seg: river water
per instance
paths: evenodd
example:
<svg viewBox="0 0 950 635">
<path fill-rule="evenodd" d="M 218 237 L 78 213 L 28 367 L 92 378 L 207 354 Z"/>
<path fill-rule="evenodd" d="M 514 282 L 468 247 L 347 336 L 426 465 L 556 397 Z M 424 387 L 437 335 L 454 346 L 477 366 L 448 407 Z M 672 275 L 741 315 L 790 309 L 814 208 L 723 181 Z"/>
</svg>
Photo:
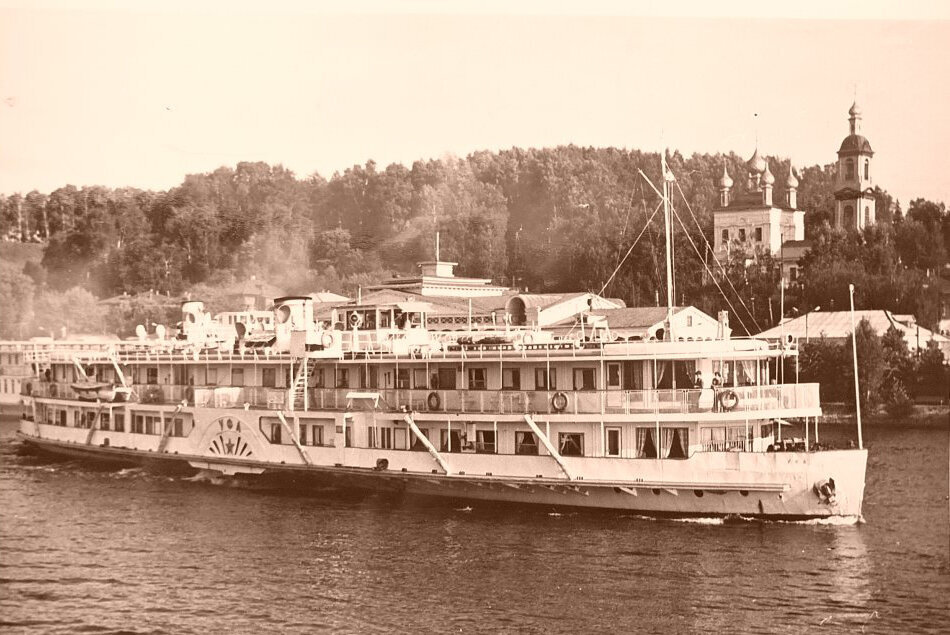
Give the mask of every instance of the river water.
<svg viewBox="0 0 950 635">
<path fill-rule="evenodd" d="M 160 476 L 137 470 L 107 470 L 19 455 L 9 420 L 0 433 L 0 629 L 4 632 L 94 633 L 335 632 L 571 633 L 602 632 L 950 632 L 950 519 L 948 515 L 948 430 L 882 425 L 864 430 L 870 452 L 864 522 L 855 525 L 710 520 L 656 520 L 618 513 L 557 513 L 544 509 L 453 504 L 381 497 L 300 496 L 290 492 L 263 492 L 228 486 L 228 481 Z M 854 436 L 851 428 L 824 426 L 821 440 Z"/>
</svg>

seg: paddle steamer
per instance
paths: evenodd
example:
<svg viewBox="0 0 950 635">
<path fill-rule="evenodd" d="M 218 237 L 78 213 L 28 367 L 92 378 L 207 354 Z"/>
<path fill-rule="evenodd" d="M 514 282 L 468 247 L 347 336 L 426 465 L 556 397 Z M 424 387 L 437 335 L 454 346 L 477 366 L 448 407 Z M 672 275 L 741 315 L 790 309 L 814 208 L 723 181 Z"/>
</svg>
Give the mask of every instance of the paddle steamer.
<svg viewBox="0 0 950 635">
<path fill-rule="evenodd" d="M 74 457 L 212 473 L 259 482 L 400 492 L 448 498 L 626 510 L 653 515 L 733 515 L 780 518 L 861 517 L 867 454 L 865 449 L 818 450 L 819 385 L 786 381 L 799 351 L 796 342 L 733 338 L 723 321 L 715 337 L 687 337 L 671 304 L 663 325 L 639 338 L 617 338 L 606 325 L 588 319 L 582 331 L 483 323 L 448 331 L 429 316 L 426 302 L 341 303 L 327 317 L 316 315 L 311 297 L 276 298 L 272 313 L 232 313 L 215 320 L 197 300 L 183 303 L 181 327 L 173 338 L 147 336 L 78 349 L 65 345 L 34 350 L 30 362 L 36 372 L 18 434 L 28 447 Z M 781 439 L 781 423 L 793 419 L 805 421 L 805 439 Z"/>
</svg>

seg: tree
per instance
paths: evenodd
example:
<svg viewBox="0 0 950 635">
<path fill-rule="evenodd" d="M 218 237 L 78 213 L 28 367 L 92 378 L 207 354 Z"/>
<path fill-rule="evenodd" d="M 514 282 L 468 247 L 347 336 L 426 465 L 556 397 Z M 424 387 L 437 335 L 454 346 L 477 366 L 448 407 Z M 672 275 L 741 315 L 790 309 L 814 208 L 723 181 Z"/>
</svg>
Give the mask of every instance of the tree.
<svg viewBox="0 0 950 635">
<path fill-rule="evenodd" d="M 106 311 L 90 292 L 80 287 L 74 287 L 62 292 L 47 290 L 38 294 L 35 303 L 35 327 L 41 331 L 59 337 L 67 337 L 82 333 L 102 333 Z"/>
<path fill-rule="evenodd" d="M 872 412 L 880 402 L 880 389 L 884 374 L 884 354 L 881 343 L 881 338 L 877 336 L 867 319 L 862 319 L 857 325 L 855 335 L 855 342 L 857 346 L 858 372 L 861 406 L 868 413 Z M 847 385 L 853 387 L 854 377 L 853 364 L 847 364 Z M 848 401 L 854 403 L 853 388 L 848 394 Z M 844 347 L 849 354 L 852 350 L 851 342 Z"/>
<path fill-rule="evenodd" d="M 908 414 L 912 408 L 912 403 L 909 392 L 915 373 L 915 364 L 902 333 L 892 325 L 885 333 L 881 339 L 881 345 L 883 360 L 883 368 L 881 388 L 881 398 L 891 416 L 902 416 Z"/>
<path fill-rule="evenodd" d="M 935 341 L 931 339 L 920 356 L 919 362 L 918 381 L 919 390 L 921 394 L 939 396 L 945 399 L 948 395 L 948 370 L 945 364 L 944 355 Z"/>
<path fill-rule="evenodd" d="M 9 339 L 23 339 L 30 335 L 33 313 L 34 284 L 32 279 L 18 270 L 16 266 L 7 262 L 0 262 L 0 322 L 0 338 Z"/>
</svg>

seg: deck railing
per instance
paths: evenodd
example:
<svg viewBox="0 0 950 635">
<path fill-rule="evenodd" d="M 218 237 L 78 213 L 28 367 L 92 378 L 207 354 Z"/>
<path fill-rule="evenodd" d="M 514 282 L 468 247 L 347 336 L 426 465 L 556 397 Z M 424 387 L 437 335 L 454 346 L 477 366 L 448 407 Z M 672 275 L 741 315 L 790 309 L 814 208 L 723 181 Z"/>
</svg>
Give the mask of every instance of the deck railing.
<svg viewBox="0 0 950 635">
<path fill-rule="evenodd" d="M 506 390 L 463 390 L 310 388 L 309 409 L 314 410 L 343 410 L 349 407 L 347 395 L 357 390 L 379 393 L 382 409 L 479 414 L 688 414 L 718 412 L 749 412 L 814 409 L 819 407 L 819 384 L 786 384 L 781 385 L 729 387 L 714 391 L 710 389 L 550 391 Z M 177 385 L 134 384 L 134 400 L 144 403 L 178 403 L 185 400 L 191 405 L 220 408 L 249 406 L 254 408 L 289 409 L 287 389 L 255 386 L 237 387 L 189 387 Z M 68 383 L 35 382 L 33 395 L 40 397 L 79 398 Z"/>
</svg>

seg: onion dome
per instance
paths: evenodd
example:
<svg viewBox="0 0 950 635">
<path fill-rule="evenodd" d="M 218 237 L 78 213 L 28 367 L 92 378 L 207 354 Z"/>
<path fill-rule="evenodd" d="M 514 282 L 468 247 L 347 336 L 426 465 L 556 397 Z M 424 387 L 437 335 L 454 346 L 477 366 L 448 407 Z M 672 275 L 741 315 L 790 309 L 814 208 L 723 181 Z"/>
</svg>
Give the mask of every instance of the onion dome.
<svg viewBox="0 0 950 635">
<path fill-rule="evenodd" d="M 746 164 L 750 173 L 754 173 L 761 174 L 767 167 L 766 161 L 759 155 L 757 147 L 753 155 Z"/>
<path fill-rule="evenodd" d="M 769 166 L 767 162 L 765 162 L 765 167 L 764 172 L 762 176 L 762 184 L 772 186 L 775 182 L 775 177 L 771 172 Z"/>
<path fill-rule="evenodd" d="M 733 187 L 733 181 L 729 175 L 727 169 L 725 162 L 723 165 L 723 174 L 719 182 L 720 187 L 726 189 Z"/>
<path fill-rule="evenodd" d="M 853 117 L 860 117 L 862 114 L 862 110 L 855 100 L 849 110 L 849 115 Z"/>
<path fill-rule="evenodd" d="M 795 176 L 793 168 L 790 163 L 789 169 L 789 173 L 787 179 L 787 188 L 797 188 L 799 184 L 799 180 Z"/>
</svg>

